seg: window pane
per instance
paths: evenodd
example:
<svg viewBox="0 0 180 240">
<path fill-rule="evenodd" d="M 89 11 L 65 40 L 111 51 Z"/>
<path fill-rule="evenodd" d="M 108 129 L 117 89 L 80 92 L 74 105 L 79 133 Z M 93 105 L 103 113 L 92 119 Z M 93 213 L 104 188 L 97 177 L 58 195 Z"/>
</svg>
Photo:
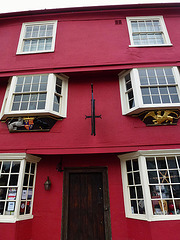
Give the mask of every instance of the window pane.
<svg viewBox="0 0 180 240">
<path fill-rule="evenodd" d="M 137 204 L 136 200 L 132 200 L 131 203 L 131 210 L 133 214 L 137 214 L 138 212 L 137 208 Z"/>
<path fill-rule="evenodd" d="M 145 214 L 145 209 L 144 200 L 139 200 L 138 203 L 139 210 L 139 214 Z"/>
<path fill-rule="evenodd" d="M 158 183 L 158 179 L 157 172 L 155 171 L 148 171 L 148 173 L 149 183 L 153 184 L 154 183 Z"/>
<path fill-rule="evenodd" d="M 142 188 L 143 187 L 139 186 L 137 188 L 136 186 L 137 193 L 137 197 L 138 199 L 143 198 L 143 195 Z"/>
<path fill-rule="evenodd" d="M 167 157 L 167 160 L 168 166 L 170 169 L 175 168 L 177 168 L 177 165 L 175 157 Z"/>
<path fill-rule="evenodd" d="M 157 164 L 159 169 L 166 169 L 167 168 L 165 158 L 163 157 L 158 157 L 157 160 Z"/>
<path fill-rule="evenodd" d="M 135 171 L 139 170 L 138 159 L 134 159 L 133 161 L 132 159 L 133 167 L 133 171 Z"/>
<path fill-rule="evenodd" d="M 131 162 L 132 161 L 126 161 L 127 172 L 132 171 Z"/>
<path fill-rule="evenodd" d="M 130 190 L 130 198 L 133 199 L 131 198 L 136 198 L 135 187 L 131 187 L 129 188 Z"/>
<path fill-rule="evenodd" d="M 134 172 L 134 176 L 135 184 L 141 184 L 139 172 Z"/>
<path fill-rule="evenodd" d="M 15 175 L 11 175 L 10 177 L 10 181 L 9 186 L 17 186 L 18 179 L 18 175 L 17 174 Z"/>
<path fill-rule="evenodd" d="M 2 172 L 5 173 L 9 173 L 10 169 L 11 162 L 3 162 Z"/>
<path fill-rule="evenodd" d="M 128 183 L 129 185 L 133 185 L 133 178 L 132 173 L 128 173 Z"/>
<path fill-rule="evenodd" d="M 146 158 L 146 162 L 148 170 L 149 169 L 156 169 L 155 160 L 154 158 Z"/>
</svg>

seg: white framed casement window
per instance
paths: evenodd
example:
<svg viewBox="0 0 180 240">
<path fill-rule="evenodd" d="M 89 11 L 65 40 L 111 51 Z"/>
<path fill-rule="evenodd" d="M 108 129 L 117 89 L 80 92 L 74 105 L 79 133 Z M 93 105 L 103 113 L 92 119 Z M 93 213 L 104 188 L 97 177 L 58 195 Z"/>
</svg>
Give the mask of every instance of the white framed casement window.
<svg viewBox="0 0 180 240">
<path fill-rule="evenodd" d="M 57 118 L 66 117 L 67 109 L 68 80 L 68 77 L 63 74 L 54 74 L 49 74 L 26 75 L 22 76 L 15 76 L 10 79 L 5 96 L 1 111 L 1 120 L 4 120 L 9 117 L 22 116 L 42 116 L 40 115 L 49 116 L 53 116 Z"/>
<path fill-rule="evenodd" d="M 177 67 L 156 67 L 152 68 L 141 68 L 129 70 L 119 74 L 120 92 L 122 108 L 123 115 L 130 114 L 137 114 L 145 110 L 149 110 L 157 108 L 163 108 L 174 109 L 180 107 L 180 76 L 179 71 Z"/>
<path fill-rule="evenodd" d="M 40 158 L 35 156 L 24 153 L 1 153 L 0 156 L 0 222 L 15 222 L 19 220 L 31 219 L 33 217 L 32 213 L 34 193 L 36 173 L 37 164 L 40 160 Z"/>
<path fill-rule="evenodd" d="M 57 25 L 57 21 L 46 21 L 42 22 L 33 22 L 23 23 L 22 27 L 18 46 L 17 50 L 17 54 L 41 53 L 44 52 L 53 52 L 55 47 L 55 41 Z"/>
<path fill-rule="evenodd" d="M 130 47 L 138 47 L 157 46 L 172 46 L 171 42 L 170 41 L 163 17 L 163 16 L 147 16 L 143 17 L 127 17 L 127 22 L 131 44 Z"/>
<path fill-rule="evenodd" d="M 132 153 L 117 156 L 120 158 L 121 164 L 123 187 L 124 198 L 126 217 L 150 221 L 169 220 L 180 220 L 180 149 L 175 150 L 166 150 L 140 151 Z"/>
</svg>

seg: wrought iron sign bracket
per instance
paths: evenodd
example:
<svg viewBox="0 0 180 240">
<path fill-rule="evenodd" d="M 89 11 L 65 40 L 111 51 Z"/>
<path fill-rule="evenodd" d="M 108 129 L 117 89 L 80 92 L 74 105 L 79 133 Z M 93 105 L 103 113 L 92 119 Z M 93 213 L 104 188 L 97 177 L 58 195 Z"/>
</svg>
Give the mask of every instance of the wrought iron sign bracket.
<svg viewBox="0 0 180 240">
<path fill-rule="evenodd" d="M 95 120 L 97 118 L 101 118 L 102 120 L 102 116 L 100 115 L 96 115 L 95 112 L 95 100 L 93 94 L 93 85 L 91 82 L 91 90 L 92 94 L 91 105 L 91 116 L 89 116 L 85 115 L 85 119 L 90 118 L 91 118 L 91 135 L 95 135 L 94 136 L 96 135 Z"/>
</svg>

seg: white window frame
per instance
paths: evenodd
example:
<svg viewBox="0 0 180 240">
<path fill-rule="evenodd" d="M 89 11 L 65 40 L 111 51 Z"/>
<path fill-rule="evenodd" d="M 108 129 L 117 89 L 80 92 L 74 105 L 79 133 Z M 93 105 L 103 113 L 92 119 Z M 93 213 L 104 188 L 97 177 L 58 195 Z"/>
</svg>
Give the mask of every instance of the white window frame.
<svg viewBox="0 0 180 240">
<path fill-rule="evenodd" d="M 136 152 L 119 155 L 118 156 L 120 160 L 121 166 L 122 178 L 123 186 L 123 190 L 125 209 L 126 217 L 129 218 L 142 220 L 151 221 L 176 220 L 180 220 L 180 214 L 178 215 L 153 215 L 153 211 L 152 207 L 151 198 L 149 187 L 148 174 L 147 175 L 146 157 L 162 157 L 167 156 L 165 157 L 174 156 L 179 156 L 180 154 L 180 149 L 169 149 L 167 150 L 149 150 L 145 151 L 141 150 Z M 127 174 L 126 169 L 126 161 L 136 158 L 138 158 L 140 172 L 141 182 L 143 188 L 144 202 L 146 213 L 144 214 L 132 214 L 129 194 L 127 186 L 128 186 Z"/>
<path fill-rule="evenodd" d="M 141 91 L 140 80 L 137 67 L 133 69 L 121 72 L 119 75 L 120 95 L 121 100 L 122 112 L 123 115 L 127 115 L 138 114 L 146 110 L 150 110 L 158 108 L 169 109 L 175 109 L 180 108 L 180 103 L 169 103 L 149 104 L 144 104 L 143 101 Z M 131 108 L 129 106 L 128 101 L 128 97 L 126 93 L 125 77 L 129 72 L 131 77 L 131 82 L 134 95 L 135 106 Z M 177 67 L 172 67 L 172 71 L 174 76 L 175 82 L 176 87 L 177 85 L 177 92 L 180 99 L 180 75 L 179 71 Z M 159 68 L 157 67 L 151 67 L 149 68 L 145 68 L 143 69 Z M 167 66 L 165 67 L 158 67 L 161 68 L 166 68 Z"/>
<path fill-rule="evenodd" d="M 34 22 L 30 22 L 24 23 L 23 22 L 21 31 L 18 45 L 16 54 L 32 54 L 37 53 L 50 52 L 54 52 L 55 46 L 55 42 L 57 26 L 57 20 L 54 20 L 50 21 L 46 21 Z M 43 25 L 47 25 L 45 24 L 53 24 L 53 28 L 52 41 L 51 49 L 47 50 L 42 50 L 23 52 L 24 41 L 25 37 L 25 31 L 27 26 Z M 41 39 L 41 37 L 37 37 L 39 38 L 34 38 L 37 39 Z"/>
<path fill-rule="evenodd" d="M 16 198 L 16 205 L 15 210 L 13 215 L 0 215 L 0 223 L 14 223 L 17 221 L 29 219 L 32 219 L 33 217 L 32 213 L 34 196 L 34 190 L 32 194 L 32 198 L 31 202 L 32 204 L 31 206 L 31 210 L 29 214 L 20 215 L 19 213 L 20 209 L 21 195 L 22 195 L 23 183 L 25 170 L 26 162 L 35 163 L 34 183 L 33 189 L 35 188 L 36 172 L 37 168 L 37 164 L 41 159 L 39 157 L 24 153 L 1 153 L 0 156 L 0 161 L 6 161 L 21 162 L 20 167 L 18 182 L 17 187 L 18 188 Z"/>
<path fill-rule="evenodd" d="M 130 39 L 130 43 L 129 47 L 151 47 L 168 46 L 172 46 L 172 44 L 169 37 L 166 26 L 164 21 L 163 16 L 143 16 L 138 17 L 128 17 L 126 18 L 127 22 L 128 28 Z M 160 44 L 142 45 L 135 45 L 133 39 L 132 32 L 131 21 L 137 21 L 140 20 L 159 20 L 159 21 L 161 25 L 162 31 L 161 30 L 164 41 L 164 44 Z"/>
<path fill-rule="evenodd" d="M 29 116 L 52 116 L 58 118 L 65 118 L 67 115 L 67 107 L 68 87 L 68 79 L 69 79 L 66 75 L 62 74 L 57 74 L 49 73 L 51 74 L 46 74 L 48 75 L 47 92 L 46 100 L 45 109 L 33 110 L 26 110 L 12 111 L 13 97 L 14 96 L 17 79 L 20 76 L 15 76 L 11 78 L 8 84 L 4 99 L 1 110 L 0 118 L 3 120 L 7 119 L 8 117 Z M 53 109 L 54 95 L 56 87 L 56 78 L 58 78 L 62 80 L 62 81 L 61 102 L 59 112 L 54 111 Z M 24 77 L 28 76 L 43 75 L 47 75 L 45 74 L 33 74 L 31 75 L 23 75 Z"/>
</svg>

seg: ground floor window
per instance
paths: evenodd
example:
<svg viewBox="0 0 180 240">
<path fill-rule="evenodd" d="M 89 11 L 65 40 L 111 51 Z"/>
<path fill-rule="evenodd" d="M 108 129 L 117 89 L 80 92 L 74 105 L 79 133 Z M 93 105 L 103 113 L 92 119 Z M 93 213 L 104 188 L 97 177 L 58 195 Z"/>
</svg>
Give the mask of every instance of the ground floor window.
<svg viewBox="0 0 180 240">
<path fill-rule="evenodd" d="M 32 210 L 34 190 L 35 185 L 36 169 L 37 162 L 41 159 L 40 158 L 30 155 L 22 153 L 19 154 L 15 153 L 9 154 L 0 154 L 0 222 L 14 222 L 21 219 L 32 218 Z"/>
<path fill-rule="evenodd" d="M 159 220 L 180 219 L 180 150 L 158 150 L 154 151 L 139 151 L 134 153 L 119 155 L 121 161 L 122 171 L 123 187 L 125 204 L 126 216 L 128 217 L 147 220 L 151 221 L 155 220 Z"/>
</svg>

